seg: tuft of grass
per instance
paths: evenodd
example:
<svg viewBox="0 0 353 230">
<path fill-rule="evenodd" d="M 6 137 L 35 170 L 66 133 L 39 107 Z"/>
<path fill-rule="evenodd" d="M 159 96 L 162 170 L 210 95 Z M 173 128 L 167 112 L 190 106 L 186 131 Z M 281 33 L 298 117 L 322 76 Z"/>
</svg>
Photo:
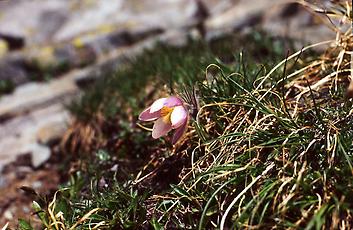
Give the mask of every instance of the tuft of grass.
<svg viewBox="0 0 353 230">
<path fill-rule="evenodd" d="M 145 148 L 152 140 L 136 126 L 136 117 L 146 104 L 158 96 L 176 93 L 181 90 L 180 85 L 185 85 L 190 88 L 196 85 L 199 80 L 204 78 L 204 71 L 210 63 L 221 61 L 228 63 L 234 62 L 235 56 L 229 57 L 230 50 L 239 50 L 238 44 L 249 40 L 249 55 L 256 57 L 262 57 L 267 60 L 277 60 L 280 55 L 279 45 L 281 41 L 277 40 L 273 43 L 276 48 L 269 47 L 271 39 L 256 32 L 244 38 L 227 36 L 219 38 L 209 44 L 203 41 L 190 41 L 188 47 L 173 47 L 160 44 L 152 50 L 146 50 L 142 55 L 131 60 L 131 63 L 112 74 L 104 77 L 91 87 L 79 100 L 68 107 L 77 120 L 67 133 L 63 139 L 63 147 L 69 152 L 77 152 L 86 153 L 93 152 L 100 148 L 111 149 L 117 140 L 130 140 L 128 146 L 141 146 Z M 119 150 L 123 149 L 120 143 Z M 253 67 L 257 65 L 254 61 Z"/>
<path fill-rule="evenodd" d="M 69 189 L 59 193 L 54 202 L 61 203 L 66 203 L 63 219 L 66 226 L 72 226 L 81 218 L 92 210 L 98 211 L 89 218 L 95 219 L 94 224 L 103 223 L 99 228 L 136 228 L 152 226 L 160 226 L 157 217 L 154 213 L 157 203 L 153 202 L 153 194 L 163 193 L 169 190 L 170 184 L 176 184 L 180 181 L 179 174 L 191 164 L 185 151 L 194 141 L 181 145 L 178 149 L 171 151 L 170 144 L 151 139 L 150 134 L 136 127 L 136 116 L 145 106 L 145 101 L 150 101 L 162 94 L 176 93 L 185 89 L 182 85 L 186 85 L 186 89 L 196 85 L 201 86 L 201 98 L 214 97 L 215 87 L 205 90 L 202 85 L 203 79 L 216 83 L 217 79 L 210 75 L 213 70 L 207 66 L 215 62 L 230 71 L 241 71 L 245 74 L 242 83 L 246 83 L 248 89 L 252 88 L 251 83 L 270 66 L 258 64 L 261 56 L 265 60 L 279 60 L 284 51 L 279 49 L 279 40 L 273 40 L 259 33 L 254 33 L 245 38 L 238 38 L 230 36 L 220 38 L 208 44 L 201 41 L 191 41 L 187 47 L 172 47 L 160 45 L 132 61 L 130 65 L 99 81 L 90 88 L 80 100 L 69 107 L 76 118 L 76 122 L 68 131 L 63 140 L 63 147 L 70 153 L 78 153 L 80 157 L 79 163 L 73 166 L 76 173 L 72 175 L 69 183 L 65 187 Z M 249 54 L 229 55 L 230 49 L 239 52 L 238 44 L 242 41 L 248 41 Z M 225 86 L 223 82 L 217 90 L 224 93 L 224 98 L 236 92 L 237 88 Z M 257 60 L 247 63 L 246 56 L 255 56 Z M 89 226 L 81 223 L 81 229 Z M 268 47 L 272 43 L 276 48 Z M 44 207 L 43 212 L 49 214 Z M 208 77 L 205 79 L 206 69 Z M 195 135 L 191 132 L 193 140 Z M 142 216 L 147 215 L 147 219 Z"/>
</svg>

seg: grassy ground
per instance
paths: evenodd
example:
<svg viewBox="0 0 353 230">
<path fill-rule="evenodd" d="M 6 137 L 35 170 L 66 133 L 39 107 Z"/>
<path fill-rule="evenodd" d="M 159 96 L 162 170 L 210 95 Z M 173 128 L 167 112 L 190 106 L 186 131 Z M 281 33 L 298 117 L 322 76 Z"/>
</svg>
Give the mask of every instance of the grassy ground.
<svg viewBox="0 0 353 230">
<path fill-rule="evenodd" d="M 69 107 L 77 119 L 63 139 L 62 149 L 77 158 L 69 173 L 70 181 L 49 200 L 39 198 L 34 208 L 48 229 L 269 229 L 273 228 L 314 229 L 352 228 L 353 194 L 352 142 L 353 128 L 352 102 L 345 95 L 348 84 L 349 57 L 341 46 L 328 49 L 323 56 L 305 49 L 296 53 L 280 40 L 272 39 L 260 33 L 254 33 L 244 38 L 234 37 L 221 38 L 209 44 L 192 40 L 187 47 L 169 47 L 162 45 L 143 54 L 123 69 L 99 81 L 88 90 L 81 100 Z M 200 107 L 183 140 L 173 147 L 169 142 L 170 137 L 153 140 L 148 132 L 140 127 L 137 118 L 138 114 L 154 100 L 162 96 L 181 93 L 196 88 Z M 20 222 L 21 229 L 32 229 L 26 220 Z M 243 51 L 238 49 L 241 43 Z M 150 127 L 149 123 L 141 124 Z"/>
</svg>

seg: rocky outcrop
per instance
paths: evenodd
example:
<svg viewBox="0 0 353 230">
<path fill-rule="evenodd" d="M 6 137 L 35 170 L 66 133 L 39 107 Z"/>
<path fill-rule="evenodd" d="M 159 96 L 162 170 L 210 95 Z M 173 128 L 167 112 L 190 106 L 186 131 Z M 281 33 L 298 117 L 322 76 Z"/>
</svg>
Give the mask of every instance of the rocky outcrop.
<svg viewBox="0 0 353 230">
<path fill-rule="evenodd" d="M 0 126 L 1 131 L 0 134 L 0 165 L 4 165 L 16 159 L 18 154 L 32 154 L 32 164 L 35 168 L 39 166 L 49 158 L 50 154 L 50 150 L 48 144 L 51 139 L 60 137 L 65 130 L 69 120 L 69 114 L 61 105 L 55 105 L 33 111 L 23 116 L 19 116 Z M 42 129 L 47 128 L 45 132 Z"/>
</svg>

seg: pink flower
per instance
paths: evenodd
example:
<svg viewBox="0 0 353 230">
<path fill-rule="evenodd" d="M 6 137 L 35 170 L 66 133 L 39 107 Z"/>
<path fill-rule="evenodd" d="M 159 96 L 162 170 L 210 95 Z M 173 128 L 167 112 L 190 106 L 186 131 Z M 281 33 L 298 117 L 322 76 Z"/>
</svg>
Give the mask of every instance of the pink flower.
<svg viewBox="0 0 353 230">
<path fill-rule="evenodd" d="M 183 102 L 180 98 L 173 96 L 166 98 L 161 98 L 153 102 L 153 104 L 142 112 L 139 116 L 139 119 L 143 121 L 155 121 L 152 132 L 152 137 L 156 139 L 167 134 L 170 130 L 175 129 L 175 132 L 172 140 L 172 144 L 175 144 L 181 137 L 184 133 L 187 127 L 188 121 L 188 111 L 185 107 Z"/>
</svg>

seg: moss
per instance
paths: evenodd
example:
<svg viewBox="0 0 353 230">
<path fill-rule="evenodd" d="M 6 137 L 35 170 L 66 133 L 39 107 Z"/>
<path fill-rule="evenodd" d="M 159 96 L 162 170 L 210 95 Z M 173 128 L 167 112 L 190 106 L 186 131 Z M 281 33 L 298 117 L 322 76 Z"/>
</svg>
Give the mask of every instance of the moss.
<svg viewBox="0 0 353 230">
<path fill-rule="evenodd" d="M 8 80 L 0 80 L 0 95 L 5 94 L 11 93 L 14 89 L 14 85 L 12 81 Z"/>
</svg>

